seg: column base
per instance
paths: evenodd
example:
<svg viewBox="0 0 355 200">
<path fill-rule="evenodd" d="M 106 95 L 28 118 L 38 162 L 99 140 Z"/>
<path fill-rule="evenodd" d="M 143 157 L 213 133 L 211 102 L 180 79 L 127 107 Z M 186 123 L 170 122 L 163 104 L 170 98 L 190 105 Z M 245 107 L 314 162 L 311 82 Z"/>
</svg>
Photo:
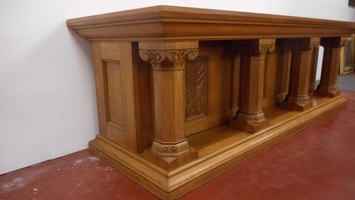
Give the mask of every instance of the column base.
<svg viewBox="0 0 355 200">
<path fill-rule="evenodd" d="M 144 151 L 143 157 L 148 161 L 167 171 L 171 171 L 181 166 L 198 158 L 198 152 L 189 146 L 187 140 L 183 140 L 179 142 L 174 143 L 168 142 L 161 142 L 156 139 L 153 143 L 151 148 Z"/>
<path fill-rule="evenodd" d="M 334 98 L 340 96 L 341 96 L 341 92 L 338 88 L 338 86 L 326 86 L 318 85 L 317 89 L 314 92 L 314 94 L 318 96 Z"/>
<path fill-rule="evenodd" d="M 251 133 L 254 133 L 259 131 L 269 126 L 269 120 L 265 119 L 264 114 L 263 112 L 256 114 L 251 114 L 237 113 L 237 117 L 233 119 L 229 120 L 229 126 L 233 128 Z"/>
<path fill-rule="evenodd" d="M 282 102 L 280 106 L 282 108 L 299 111 L 303 112 L 304 111 L 311 109 L 313 106 L 313 102 L 311 101 L 311 97 L 308 95 L 304 95 L 300 96 L 290 96 L 286 97 L 286 101 Z"/>
</svg>

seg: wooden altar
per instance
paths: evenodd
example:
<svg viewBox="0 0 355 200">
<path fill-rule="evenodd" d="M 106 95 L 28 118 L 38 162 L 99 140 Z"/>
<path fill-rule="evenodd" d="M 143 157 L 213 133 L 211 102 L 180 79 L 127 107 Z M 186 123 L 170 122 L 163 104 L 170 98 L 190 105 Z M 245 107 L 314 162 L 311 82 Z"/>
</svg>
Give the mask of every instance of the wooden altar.
<svg viewBox="0 0 355 200">
<path fill-rule="evenodd" d="M 345 45 L 348 37 L 355 32 L 355 23 L 271 15 L 166 6 L 151 7 L 67 20 L 67 26 L 92 42 L 99 121 L 99 133 L 94 141 L 90 141 L 90 150 L 102 159 L 157 196 L 163 199 L 172 199 L 180 197 L 313 123 L 346 106 L 346 100 L 342 97 L 337 85 L 337 77 L 341 47 Z M 324 53 L 320 84 L 316 86 L 315 80 L 319 46 L 324 46 Z"/>
</svg>

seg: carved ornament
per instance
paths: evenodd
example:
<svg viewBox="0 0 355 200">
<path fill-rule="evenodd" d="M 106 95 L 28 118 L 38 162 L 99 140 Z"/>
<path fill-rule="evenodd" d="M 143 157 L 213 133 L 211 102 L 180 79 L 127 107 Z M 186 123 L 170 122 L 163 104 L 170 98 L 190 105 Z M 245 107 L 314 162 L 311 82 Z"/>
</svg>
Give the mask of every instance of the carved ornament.
<svg viewBox="0 0 355 200">
<path fill-rule="evenodd" d="M 325 48 L 339 48 L 344 46 L 349 42 L 348 38 L 344 37 L 340 38 L 325 38 L 321 40 L 321 45 Z"/>
<path fill-rule="evenodd" d="M 233 48 L 236 54 L 239 54 L 243 57 L 260 56 L 263 58 L 265 58 L 266 54 L 269 53 L 273 52 L 273 51 L 275 48 L 275 44 L 267 44 L 263 45 L 235 45 L 234 48 Z"/>
<path fill-rule="evenodd" d="M 165 51 L 143 50 L 139 50 L 139 54 L 142 59 L 146 62 L 149 62 L 155 70 L 176 70 L 183 69 L 185 66 L 187 60 L 193 60 L 197 57 L 198 53 L 198 49 L 189 49 L 187 50 Z"/>
<path fill-rule="evenodd" d="M 257 121 L 255 122 L 265 119 L 264 113 L 262 112 L 250 114 L 244 113 L 239 112 L 238 115 L 238 120 L 243 121 Z"/>
<path fill-rule="evenodd" d="M 198 116 L 206 115 L 206 70 L 207 58 L 203 56 L 203 58 L 195 60 L 196 61 L 187 62 L 186 71 L 186 117 L 187 119 Z"/>
<path fill-rule="evenodd" d="M 151 150 L 156 153 L 162 156 L 166 156 L 170 157 L 173 156 L 177 156 L 182 153 L 189 151 L 189 145 L 186 139 L 176 142 L 163 142 L 158 140 L 154 140 Z"/>
<path fill-rule="evenodd" d="M 320 45 L 320 42 L 314 42 L 308 43 L 310 42 L 286 42 L 283 47 L 286 49 L 289 49 L 294 52 L 311 51 L 315 49 L 318 49 Z"/>
</svg>

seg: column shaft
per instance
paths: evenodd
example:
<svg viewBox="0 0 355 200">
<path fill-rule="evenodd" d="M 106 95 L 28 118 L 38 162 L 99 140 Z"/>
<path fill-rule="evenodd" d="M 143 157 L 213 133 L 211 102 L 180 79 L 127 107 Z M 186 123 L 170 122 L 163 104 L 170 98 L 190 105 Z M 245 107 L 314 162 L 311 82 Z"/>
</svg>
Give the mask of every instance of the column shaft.
<svg viewBox="0 0 355 200">
<path fill-rule="evenodd" d="M 318 48 L 320 40 L 319 38 L 303 38 L 299 39 L 286 39 L 283 41 L 284 45 L 284 48 L 292 51 L 291 60 L 291 68 L 290 77 L 289 92 L 281 106 L 288 109 L 300 111 L 304 111 L 309 109 L 313 107 L 312 96 L 312 92 L 310 92 L 311 76 L 315 66 L 314 57 L 314 48 Z"/>
<path fill-rule="evenodd" d="M 184 103 L 185 77 L 186 60 L 191 60 L 195 59 L 198 53 L 198 42 L 157 42 L 153 43 L 139 43 L 140 56 L 143 60 L 151 63 L 153 68 L 154 111 L 155 133 L 155 137 L 151 149 L 144 152 L 144 157 L 149 161 L 168 171 L 172 170 L 192 160 L 197 158 L 197 152 L 192 151 L 185 137 L 184 127 L 186 112 L 186 107 Z"/>
<path fill-rule="evenodd" d="M 317 87 L 315 94 L 319 96 L 331 97 L 333 98 L 341 95 L 337 84 L 337 80 L 339 68 L 340 60 L 340 53 L 341 49 L 346 43 L 348 39 L 347 37 L 338 37 L 334 38 L 322 38 L 321 44 L 324 48 L 323 62 L 322 67 L 320 84 Z"/>
<path fill-rule="evenodd" d="M 263 100 L 265 69 L 265 59 L 267 52 L 272 52 L 275 47 L 275 39 L 261 39 L 259 40 L 242 40 L 233 42 L 233 49 L 236 53 L 241 55 L 241 70 L 240 93 L 240 107 L 235 118 L 229 121 L 230 126 L 241 130 L 253 133 L 258 131 L 268 126 L 270 122 L 265 117 L 262 110 Z"/>
</svg>

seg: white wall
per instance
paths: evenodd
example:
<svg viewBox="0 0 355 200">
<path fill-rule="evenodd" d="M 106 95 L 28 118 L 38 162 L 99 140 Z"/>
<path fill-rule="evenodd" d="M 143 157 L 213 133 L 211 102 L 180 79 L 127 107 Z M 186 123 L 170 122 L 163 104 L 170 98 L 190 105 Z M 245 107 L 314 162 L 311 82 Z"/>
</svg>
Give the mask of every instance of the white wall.
<svg viewBox="0 0 355 200">
<path fill-rule="evenodd" d="M 355 21 L 355 10 L 347 6 L 347 0 L 219 0 L 192 1 L 188 0 L 149 0 L 145 1 L 137 0 L 124 1 L 110 0 L 38 0 L 34 1 L 24 0 L 0 0 L 0 145 L 0 174 L 4 173 L 81 150 L 87 148 L 87 143 L 94 138 L 98 131 L 93 69 L 90 43 L 73 32 L 68 30 L 65 23 L 66 19 L 134 8 L 161 4 L 230 10 L 278 14 L 351 21 Z"/>
</svg>

